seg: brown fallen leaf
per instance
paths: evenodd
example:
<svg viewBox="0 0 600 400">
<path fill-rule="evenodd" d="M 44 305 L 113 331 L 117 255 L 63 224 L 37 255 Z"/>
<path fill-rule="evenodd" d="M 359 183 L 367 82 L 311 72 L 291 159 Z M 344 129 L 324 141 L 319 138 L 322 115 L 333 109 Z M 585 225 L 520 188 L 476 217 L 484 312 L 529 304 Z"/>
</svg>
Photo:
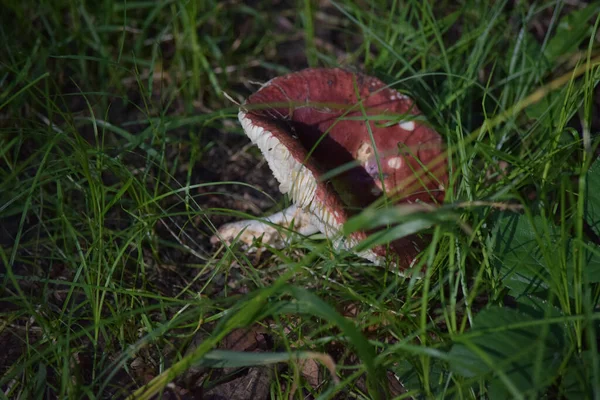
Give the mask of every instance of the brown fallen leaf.
<svg viewBox="0 0 600 400">
<path fill-rule="evenodd" d="M 272 368 L 268 367 L 251 367 L 247 369 L 245 374 L 227 382 L 221 383 L 208 390 L 204 390 L 194 391 L 194 395 L 201 395 L 195 398 L 217 400 L 245 400 L 254 399 L 259 400 L 268 398 L 270 385 L 272 377 Z"/>
<path fill-rule="evenodd" d="M 312 387 L 316 389 L 322 384 L 322 380 L 320 379 L 319 366 L 318 362 L 314 359 L 305 359 L 298 362 L 301 374 L 306 380 L 310 385 Z"/>
<path fill-rule="evenodd" d="M 191 366 L 179 384 L 186 387 L 194 398 L 219 400 L 223 399 L 237 399 L 241 400 L 250 399 L 265 399 L 268 394 L 272 375 L 272 367 L 224 368 L 211 368 L 196 366 Z M 257 325 L 246 329 L 236 329 L 229 333 L 221 342 L 218 349 L 245 352 L 262 352 L 271 350 L 263 327 Z M 185 354 L 189 354 L 199 346 L 206 337 L 204 333 L 199 333 L 192 341 Z"/>
</svg>

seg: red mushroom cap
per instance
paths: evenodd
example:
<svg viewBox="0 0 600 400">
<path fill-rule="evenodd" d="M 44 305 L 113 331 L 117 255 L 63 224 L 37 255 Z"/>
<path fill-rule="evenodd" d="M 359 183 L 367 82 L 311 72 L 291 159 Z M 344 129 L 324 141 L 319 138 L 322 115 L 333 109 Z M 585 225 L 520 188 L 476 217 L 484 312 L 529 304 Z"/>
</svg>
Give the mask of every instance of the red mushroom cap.
<svg viewBox="0 0 600 400">
<path fill-rule="evenodd" d="M 410 98 L 389 87 L 376 78 L 339 69 L 308 69 L 271 80 L 249 97 L 239 113 L 239 118 L 247 135 L 259 146 L 280 184 L 281 191 L 288 194 L 298 206 L 306 209 L 315 216 L 314 222 L 328 237 L 338 232 L 347 219 L 359 212 L 385 193 L 393 203 L 410 203 L 418 200 L 427 203 L 443 202 L 447 177 L 446 160 L 441 136 L 418 118 L 421 113 Z M 414 237 L 406 237 L 392 242 L 389 247 L 398 255 L 397 264 L 407 268 L 418 252 Z M 349 247 L 366 237 L 366 232 L 355 232 L 343 246 Z M 366 257 L 375 260 L 386 255 L 386 248 L 382 246 L 373 249 L 374 257 Z"/>
</svg>

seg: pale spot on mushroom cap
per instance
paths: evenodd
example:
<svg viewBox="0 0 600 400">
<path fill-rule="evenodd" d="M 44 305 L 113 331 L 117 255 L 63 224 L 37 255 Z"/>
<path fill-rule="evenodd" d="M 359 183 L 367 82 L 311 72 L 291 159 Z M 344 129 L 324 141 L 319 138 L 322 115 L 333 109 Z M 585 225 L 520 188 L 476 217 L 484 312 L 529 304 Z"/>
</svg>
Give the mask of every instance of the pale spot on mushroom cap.
<svg viewBox="0 0 600 400">
<path fill-rule="evenodd" d="M 412 121 L 407 121 L 399 123 L 399 127 L 405 130 L 409 131 L 413 131 L 415 128 L 415 123 Z"/>
<path fill-rule="evenodd" d="M 379 174 L 379 167 L 377 163 L 377 159 L 375 157 L 371 157 L 367 162 L 363 163 L 363 166 L 365 170 L 371 177 L 376 178 Z"/>
<path fill-rule="evenodd" d="M 361 144 L 361 145 L 358 149 L 355 158 L 359 163 L 363 164 L 367 162 L 370 158 L 373 152 L 373 149 L 370 143 L 365 142 Z"/>
<path fill-rule="evenodd" d="M 409 97 L 399 92 L 394 90 L 390 95 L 389 99 L 391 100 L 389 101 L 404 100 L 408 100 L 409 98 Z"/>
<path fill-rule="evenodd" d="M 371 190 L 371 194 L 377 196 L 381 194 L 382 193 L 381 189 L 380 189 L 377 187 L 373 187 Z"/>
<path fill-rule="evenodd" d="M 402 167 L 403 162 L 402 158 L 398 157 L 392 157 L 394 158 L 390 158 L 387 163 L 389 167 L 394 169 L 398 169 Z"/>
</svg>

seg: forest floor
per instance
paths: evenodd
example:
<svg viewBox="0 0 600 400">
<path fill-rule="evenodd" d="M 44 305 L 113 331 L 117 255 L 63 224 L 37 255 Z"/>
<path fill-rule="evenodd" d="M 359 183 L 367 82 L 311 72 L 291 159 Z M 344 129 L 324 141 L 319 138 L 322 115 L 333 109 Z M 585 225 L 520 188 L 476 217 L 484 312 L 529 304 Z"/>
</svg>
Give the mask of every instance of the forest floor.
<svg viewBox="0 0 600 400">
<path fill-rule="evenodd" d="M 597 160 L 600 125 L 598 6 L 584 1 L 296 1 L 122 1 L 80 2 L 57 0 L 50 2 L 7 2 L 0 20 L 0 280 L 0 398 L 200 398 L 207 399 L 326 398 L 598 398 L 600 394 L 600 194 L 600 164 Z M 452 153 L 446 205 L 433 212 L 437 224 L 423 223 L 422 233 L 431 241 L 417 268 L 400 273 L 393 266 L 375 266 L 348 251 L 338 252 L 321 234 L 300 239 L 284 249 L 249 252 L 238 245 L 212 244 L 210 239 L 223 222 L 265 216 L 290 204 L 257 148 L 251 145 L 237 119 L 238 105 L 269 79 L 308 67 L 339 67 L 372 75 L 412 97 Z"/>
</svg>

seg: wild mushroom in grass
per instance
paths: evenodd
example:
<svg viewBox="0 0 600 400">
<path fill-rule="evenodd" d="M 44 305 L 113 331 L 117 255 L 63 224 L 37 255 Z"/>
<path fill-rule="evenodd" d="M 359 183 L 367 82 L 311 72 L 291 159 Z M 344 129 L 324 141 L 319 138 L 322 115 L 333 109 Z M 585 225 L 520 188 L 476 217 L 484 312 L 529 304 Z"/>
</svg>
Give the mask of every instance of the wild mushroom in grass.
<svg viewBox="0 0 600 400">
<path fill-rule="evenodd" d="M 367 237 L 367 232 L 359 231 L 344 237 L 341 233 L 344 222 L 383 196 L 392 204 L 421 202 L 435 204 L 443 202 L 447 177 L 446 160 L 443 154 L 443 144 L 440 135 L 423 122 L 420 112 L 410 98 L 389 87 L 376 78 L 339 69 L 307 69 L 276 78 L 266 83 L 241 106 L 239 119 L 246 134 L 260 149 L 279 183 L 280 192 L 287 193 L 294 205 L 286 210 L 267 218 L 268 223 L 256 221 L 239 221 L 222 226 L 212 241 L 240 239 L 245 245 L 251 246 L 255 238 L 262 238 L 262 243 L 277 247 L 285 245 L 287 238 L 285 230 L 277 230 L 272 224 L 288 226 L 305 235 L 320 231 L 333 241 L 337 248 L 350 248 Z M 357 254 L 378 264 L 391 254 L 396 264 L 403 269 L 411 264 L 420 250 L 417 237 L 411 236 L 395 240 L 387 246 L 379 246 Z"/>
</svg>

